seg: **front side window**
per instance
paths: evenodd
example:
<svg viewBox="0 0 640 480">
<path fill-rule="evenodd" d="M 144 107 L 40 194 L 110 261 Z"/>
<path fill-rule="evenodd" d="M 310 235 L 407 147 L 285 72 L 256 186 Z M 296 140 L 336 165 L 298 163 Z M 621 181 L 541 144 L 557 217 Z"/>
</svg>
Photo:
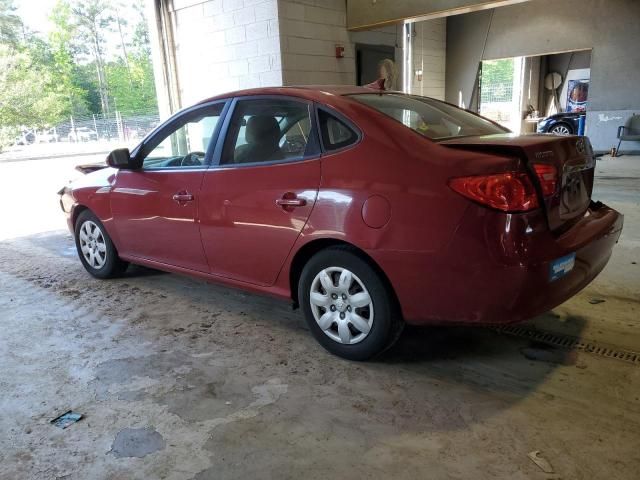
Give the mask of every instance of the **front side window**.
<svg viewBox="0 0 640 480">
<path fill-rule="evenodd" d="M 164 168 L 189 168 L 205 166 L 205 156 L 211 140 L 219 121 L 224 104 L 217 104 L 202 110 L 189 113 L 179 120 L 169 132 L 165 132 L 161 139 L 156 140 L 157 143 L 143 160 L 143 169 L 150 170 Z"/>
<path fill-rule="evenodd" d="M 252 99 L 238 101 L 235 108 L 229 127 L 221 160 L 221 165 L 235 165 L 281 161 L 290 161 L 303 158 L 311 154 L 314 147 L 311 135 L 311 129 L 310 108 L 309 104 L 293 100 L 283 99 Z"/>
<path fill-rule="evenodd" d="M 395 93 L 393 94 L 358 94 L 349 96 L 400 122 L 407 127 L 432 140 L 443 140 L 451 138 L 469 136 L 497 134 L 508 132 L 509 131 L 481 117 L 443 102 L 423 97 Z"/>
</svg>

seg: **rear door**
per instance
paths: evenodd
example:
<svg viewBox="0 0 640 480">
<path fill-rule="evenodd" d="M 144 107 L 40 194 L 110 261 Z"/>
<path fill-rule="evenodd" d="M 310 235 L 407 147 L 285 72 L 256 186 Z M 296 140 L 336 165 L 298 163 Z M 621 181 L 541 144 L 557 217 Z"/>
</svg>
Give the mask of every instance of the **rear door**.
<svg viewBox="0 0 640 480">
<path fill-rule="evenodd" d="M 220 119 L 226 102 L 217 102 L 212 104 L 191 109 L 178 116 L 146 140 L 134 157 L 142 167 L 135 170 L 119 170 L 111 194 L 111 205 L 114 222 L 120 241 L 120 253 L 125 256 L 134 256 L 175 266 L 206 272 L 208 267 L 201 241 L 198 215 L 199 195 L 204 174 L 212 157 L 214 144 L 220 125 Z"/>
<path fill-rule="evenodd" d="M 312 103 L 299 99 L 280 96 L 242 98 L 235 101 L 224 128 L 226 132 L 224 143 L 219 142 L 213 164 L 204 175 L 200 205 L 201 236 L 211 273 L 233 279 L 259 285 L 272 285 L 309 216 L 316 200 L 320 181 L 320 154 Z"/>
</svg>

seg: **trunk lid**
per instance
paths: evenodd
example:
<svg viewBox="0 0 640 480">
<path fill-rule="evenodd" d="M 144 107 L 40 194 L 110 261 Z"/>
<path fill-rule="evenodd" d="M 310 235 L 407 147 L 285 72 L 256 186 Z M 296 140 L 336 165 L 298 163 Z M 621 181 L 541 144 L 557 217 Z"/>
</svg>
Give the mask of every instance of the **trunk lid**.
<svg viewBox="0 0 640 480">
<path fill-rule="evenodd" d="M 523 160 L 537 189 L 540 202 L 544 207 L 550 230 L 561 232 L 569 228 L 576 221 L 583 216 L 590 204 L 593 187 L 595 160 L 589 138 L 582 136 L 569 136 L 500 134 L 493 135 L 457 138 L 438 143 L 447 147 L 503 155 L 515 155 Z M 543 195 L 540 186 L 540 182 L 534 170 L 536 164 L 551 165 L 556 168 L 557 184 L 554 194 L 547 196 Z"/>
</svg>

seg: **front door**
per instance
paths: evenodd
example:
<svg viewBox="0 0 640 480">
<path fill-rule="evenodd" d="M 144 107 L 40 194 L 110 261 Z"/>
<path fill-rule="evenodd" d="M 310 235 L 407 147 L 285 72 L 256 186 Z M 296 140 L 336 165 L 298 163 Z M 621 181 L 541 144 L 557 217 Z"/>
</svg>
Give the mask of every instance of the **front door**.
<svg viewBox="0 0 640 480">
<path fill-rule="evenodd" d="M 204 175 L 200 206 L 202 242 L 213 274 L 258 285 L 272 285 L 308 218 L 316 200 L 320 181 L 320 165 L 318 140 L 314 123 L 311 118 L 312 103 L 282 97 L 253 98 L 236 101 L 223 146 L 217 156 L 217 165 L 213 165 Z"/>
<path fill-rule="evenodd" d="M 120 253 L 124 256 L 138 257 L 180 267 L 207 272 L 208 268 L 200 237 L 198 210 L 201 184 L 211 156 L 221 114 L 225 104 L 220 102 L 214 104 L 189 110 L 169 123 L 146 141 L 134 157 L 142 166 L 136 170 L 119 170 L 111 195 L 111 204 L 115 227 L 120 241 Z"/>
</svg>

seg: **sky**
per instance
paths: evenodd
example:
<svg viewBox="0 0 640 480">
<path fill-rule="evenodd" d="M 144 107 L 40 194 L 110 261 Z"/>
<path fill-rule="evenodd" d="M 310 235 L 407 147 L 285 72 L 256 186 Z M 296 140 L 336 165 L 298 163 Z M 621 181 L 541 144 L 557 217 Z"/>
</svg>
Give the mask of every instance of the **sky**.
<svg viewBox="0 0 640 480">
<path fill-rule="evenodd" d="M 57 0 L 14 0 L 14 4 L 17 9 L 17 13 L 22 19 L 25 24 L 33 31 L 39 32 L 42 36 L 46 37 L 51 29 L 51 25 L 48 18 Z"/>
</svg>

